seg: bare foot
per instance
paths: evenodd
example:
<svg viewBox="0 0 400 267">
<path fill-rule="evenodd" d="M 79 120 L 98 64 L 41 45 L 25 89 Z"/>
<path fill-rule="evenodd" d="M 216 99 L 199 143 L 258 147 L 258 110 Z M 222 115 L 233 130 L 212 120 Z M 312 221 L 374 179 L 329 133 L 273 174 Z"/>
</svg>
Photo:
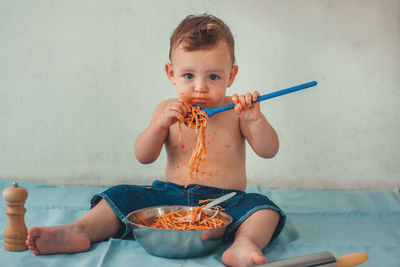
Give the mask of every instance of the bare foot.
<svg viewBox="0 0 400 267">
<path fill-rule="evenodd" d="M 234 242 L 231 247 L 224 252 L 222 256 L 222 260 L 225 265 L 232 267 L 243 267 L 267 263 L 267 260 L 260 249 L 253 243 L 251 241 L 242 239 Z"/>
<path fill-rule="evenodd" d="M 87 251 L 90 246 L 90 241 L 88 237 L 85 232 L 78 227 L 74 225 L 62 225 L 64 226 L 40 227 L 33 227 L 28 229 L 28 234 L 26 243 L 29 249 L 33 251 L 35 255 L 46 254 L 69 253 L 74 253 Z"/>
</svg>

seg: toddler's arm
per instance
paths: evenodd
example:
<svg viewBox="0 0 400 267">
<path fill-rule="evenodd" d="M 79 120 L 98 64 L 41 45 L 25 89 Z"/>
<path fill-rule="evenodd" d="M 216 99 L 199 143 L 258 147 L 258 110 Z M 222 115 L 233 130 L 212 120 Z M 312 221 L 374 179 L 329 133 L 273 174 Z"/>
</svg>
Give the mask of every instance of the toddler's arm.
<svg viewBox="0 0 400 267">
<path fill-rule="evenodd" d="M 234 110 L 240 119 L 240 128 L 242 133 L 256 154 L 264 158 L 270 158 L 275 156 L 279 148 L 279 139 L 273 127 L 269 123 L 260 111 L 260 103 L 251 103 L 258 98 L 259 94 L 256 90 L 252 94 L 248 93 L 244 95 L 239 96 L 236 94 L 232 96 L 232 100 L 235 104 Z"/>
<path fill-rule="evenodd" d="M 163 145 L 168 135 L 169 127 L 179 121 L 184 123 L 184 118 L 191 109 L 189 105 L 179 100 L 168 100 L 159 104 L 154 111 L 149 125 L 137 138 L 135 142 L 135 157 L 142 163 L 150 163 L 155 161 L 158 157 L 161 151 Z"/>
</svg>

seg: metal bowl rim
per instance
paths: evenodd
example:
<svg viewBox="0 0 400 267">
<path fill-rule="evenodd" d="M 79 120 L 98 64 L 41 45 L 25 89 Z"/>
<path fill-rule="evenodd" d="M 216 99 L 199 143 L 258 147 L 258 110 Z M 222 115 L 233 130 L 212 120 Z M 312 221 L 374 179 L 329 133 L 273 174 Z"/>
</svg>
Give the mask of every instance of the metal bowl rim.
<svg viewBox="0 0 400 267">
<path fill-rule="evenodd" d="M 222 215 L 223 214 L 227 217 L 229 221 L 225 224 L 219 227 L 207 229 L 191 230 L 175 230 L 167 229 L 155 228 L 132 222 L 129 218 L 132 214 L 142 211 L 159 208 L 172 207 L 178 207 L 193 208 L 198 206 L 173 205 L 161 205 L 159 206 L 153 206 L 136 210 L 129 213 L 126 217 L 130 224 L 132 224 L 136 227 L 139 227 L 147 229 L 165 231 L 172 231 L 170 232 L 177 231 L 198 231 L 215 230 L 227 227 L 228 226 L 233 222 L 233 217 L 227 213 L 222 211 L 220 211 Z M 207 210 L 214 210 L 212 209 L 204 209 Z"/>
</svg>

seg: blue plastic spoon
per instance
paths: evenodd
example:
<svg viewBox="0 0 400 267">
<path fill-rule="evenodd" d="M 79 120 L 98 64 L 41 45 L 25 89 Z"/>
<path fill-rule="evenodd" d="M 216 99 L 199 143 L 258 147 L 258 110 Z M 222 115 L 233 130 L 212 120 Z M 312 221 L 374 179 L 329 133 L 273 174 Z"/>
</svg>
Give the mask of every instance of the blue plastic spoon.
<svg viewBox="0 0 400 267">
<path fill-rule="evenodd" d="M 272 98 L 276 97 L 290 93 L 304 89 L 318 85 L 316 81 L 311 81 L 313 82 L 310 82 L 299 85 L 285 89 L 277 91 L 267 94 L 261 95 L 254 101 L 251 102 L 254 103 L 266 100 Z M 234 103 L 228 105 L 222 106 L 215 108 L 211 108 L 203 107 L 199 105 L 196 104 L 192 106 L 197 106 L 206 113 L 210 117 L 220 112 L 221 112 L 232 109 L 236 106 L 235 105 Z"/>
</svg>

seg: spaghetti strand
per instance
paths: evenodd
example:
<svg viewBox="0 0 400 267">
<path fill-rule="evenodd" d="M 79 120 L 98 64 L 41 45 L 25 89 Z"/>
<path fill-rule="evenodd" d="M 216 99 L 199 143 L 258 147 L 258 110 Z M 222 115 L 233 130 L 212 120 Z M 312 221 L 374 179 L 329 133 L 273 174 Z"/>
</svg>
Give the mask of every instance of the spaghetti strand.
<svg viewBox="0 0 400 267">
<path fill-rule="evenodd" d="M 228 221 L 224 219 L 217 218 L 220 213 L 221 208 L 216 208 L 215 213 L 211 216 L 208 215 L 206 210 L 202 209 L 206 206 L 205 205 L 201 206 L 195 206 L 192 210 L 186 211 L 187 210 L 175 211 L 171 210 L 171 211 L 162 215 L 158 215 L 153 222 L 149 225 L 144 226 L 155 228 L 170 230 L 199 230 L 210 229 L 220 227 L 228 223 Z M 191 219 L 190 221 L 182 220 L 182 218 L 189 215 Z M 198 216 L 200 213 L 200 219 L 196 220 Z"/>
<path fill-rule="evenodd" d="M 196 107 L 192 105 L 191 107 L 191 111 L 185 119 L 185 123 L 189 128 L 196 129 L 196 133 L 198 133 L 196 144 L 195 148 L 193 149 L 189 165 L 189 175 L 185 184 L 185 189 L 188 184 L 193 178 L 193 176 L 198 174 L 200 165 L 206 156 L 207 152 L 205 142 L 205 133 L 207 125 L 207 122 L 209 118 L 207 114 L 197 106 Z M 181 129 L 179 124 L 179 136 L 181 136 Z M 199 133 L 197 132 L 199 128 Z"/>
</svg>

